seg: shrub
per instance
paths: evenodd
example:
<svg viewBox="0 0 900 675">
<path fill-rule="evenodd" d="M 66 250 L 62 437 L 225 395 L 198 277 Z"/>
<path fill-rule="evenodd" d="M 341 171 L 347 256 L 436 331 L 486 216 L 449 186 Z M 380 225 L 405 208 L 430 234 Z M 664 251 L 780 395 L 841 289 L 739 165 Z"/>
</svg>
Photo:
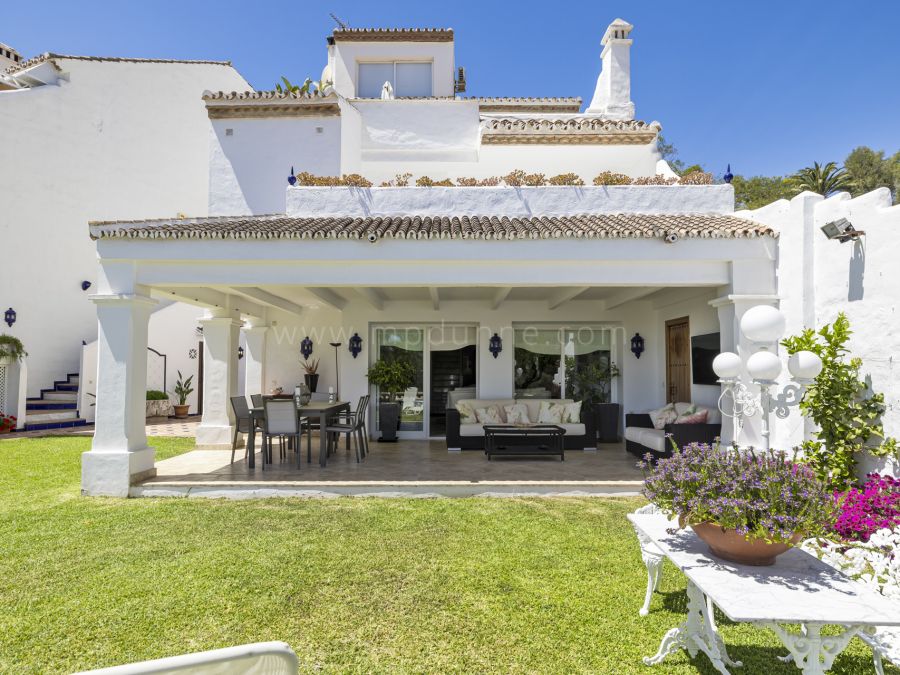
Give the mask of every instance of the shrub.
<svg viewBox="0 0 900 675">
<path fill-rule="evenodd" d="M 17 417 L 10 415 L 6 415 L 0 412 L 0 432 L 8 432 L 14 430 L 17 426 Z"/>
<path fill-rule="evenodd" d="M 530 186 L 541 186 L 545 185 L 547 181 L 545 174 L 541 173 L 526 174 L 524 178 L 525 185 Z"/>
<path fill-rule="evenodd" d="M 843 539 L 867 542 L 874 533 L 881 529 L 894 529 L 900 526 L 900 481 L 890 476 L 884 476 L 874 473 L 868 475 L 865 484 L 859 488 L 853 487 L 844 492 L 835 493 L 836 499 L 840 506 L 840 511 L 834 529 Z"/>
<path fill-rule="evenodd" d="M 681 176 L 678 182 L 681 185 L 709 185 L 713 183 L 713 177 L 711 173 L 698 170 L 695 170 L 687 173 Z"/>
<path fill-rule="evenodd" d="M 507 186 L 518 187 L 524 185 L 526 175 L 523 170 L 517 169 L 500 178 Z"/>
<path fill-rule="evenodd" d="M 435 183 L 433 179 L 427 176 L 422 176 L 415 180 L 415 185 L 418 187 L 432 187 Z"/>
<path fill-rule="evenodd" d="M 455 180 L 458 186 L 467 187 L 473 187 L 478 185 L 479 183 L 478 179 L 470 177 L 459 177 Z"/>
<path fill-rule="evenodd" d="M 896 453 L 898 448 L 895 438 L 885 437 L 881 417 L 886 409 L 883 394 L 873 392 L 860 375 L 862 359 L 848 357 L 847 343 L 852 335 L 848 318 L 841 312 L 833 324 L 826 324 L 817 332 L 812 329 L 805 330 L 799 335 L 786 338 L 782 343 L 790 355 L 802 350 L 812 351 L 822 359 L 823 368 L 813 384 L 808 387 L 800 406 L 801 411 L 812 418 L 818 427 L 813 439 L 803 442 L 804 460 L 812 466 L 821 478 L 838 491 L 853 482 L 856 453 L 866 451 L 876 456 L 885 456 Z"/>
<path fill-rule="evenodd" d="M 23 344 L 18 338 L 7 334 L 0 334 L 0 358 L 10 359 L 14 361 L 18 361 L 23 359 L 28 356 Z"/>
<path fill-rule="evenodd" d="M 580 176 L 574 173 L 566 173 L 553 176 L 548 181 L 550 185 L 559 186 L 583 186 L 584 182 Z"/>
<path fill-rule="evenodd" d="M 616 173 L 608 171 L 604 171 L 593 179 L 593 185 L 597 186 L 618 185 L 629 185 L 633 183 L 632 178 L 627 175 L 620 173 Z"/>
<path fill-rule="evenodd" d="M 478 186 L 485 187 L 492 187 L 500 185 L 501 179 L 498 177 L 494 176 L 482 179 L 478 181 Z"/>
<path fill-rule="evenodd" d="M 451 179 L 446 178 L 441 180 L 433 182 L 433 186 L 438 187 L 454 187 L 455 185 Z"/>
<path fill-rule="evenodd" d="M 643 494 L 672 517 L 677 517 L 681 526 L 710 522 L 735 531 L 747 538 L 757 538 L 772 542 L 789 543 L 794 535 L 817 536 L 830 530 L 835 520 L 836 508 L 825 485 L 810 467 L 791 460 L 782 450 L 759 453 L 703 444 L 692 444 L 680 450 L 676 447 L 672 458 L 659 460 L 652 468 L 649 454 L 641 466 L 647 474 Z"/>
<path fill-rule="evenodd" d="M 338 186 L 342 184 L 342 178 L 335 176 L 318 176 L 306 171 L 298 173 L 296 176 L 298 186 Z"/>
<path fill-rule="evenodd" d="M 146 401 L 155 401 L 168 400 L 168 396 L 165 392 L 157 390 L 147 390 L 146 395 Z"/>
<path fill-rule="evenodd" d="M 341 180 L 341 183 L 346 186 L 365 188 L 372 187 L 373 183 L 361 175 L 353 173 L 353 174 L 344 175 Z"/>
<path fill-rule="evenodd" d="M 633 185 L 672 185 L 679 179 L 667 177 L 661 174 L 656 175 L 651 177 L 644 176 L 633 179 Z"/>
<path fill-rule="evenodd" d="M 408 172 L 400 174 L 397 174 L 392 182 L 394 186 L 399 187 L 408 187 L 412 174 Z"/>
</svg>

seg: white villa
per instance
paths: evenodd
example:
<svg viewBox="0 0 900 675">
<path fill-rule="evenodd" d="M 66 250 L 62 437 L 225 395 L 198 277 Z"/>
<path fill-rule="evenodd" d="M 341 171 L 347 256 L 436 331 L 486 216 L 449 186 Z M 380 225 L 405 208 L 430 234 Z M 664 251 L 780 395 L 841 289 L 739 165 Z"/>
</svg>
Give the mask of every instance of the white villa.
<svg viewBox="0 0 900 675">
<path fill-rule="evenodd" d="M 13 207 L 0 222 L 32 255 L 23 255 L 3 272 L 0 302 L 18 311 L 11 329 L 32 353 L 25 366 L 5 365 L 5 408 L 22 411 L 61 374 L 78 374 L 75 417 L 97 423 L 92 448 L 83 458 L 83 492 L 124 496 L 155 472 L 155 457 L 144 432 L 149 353 L 171 355 L 161 388 L 170 389 L 176 368 L 202 380 L 202 413 L 197 446 L 230 448 L 235 425 L 230 397 L 291 390 L 303 380 L 301 342 L 320 360 L 319 392 L 333 388 L 347 402 L 371 392 L 366 370 L 381 357 L 402 352 L 418 374 L 414 390 L 405 394 L 400 438 L 422 441 L 447 434 L 447 407 L 462 396 L 479 401 L 577 398 L 579 369 L 613 362 L 619 373 L 608 382 L 610 402 L 618 404 L 615 437 L 625 433 L 626 415 L 681 401 L 716 410 L 723 388 L 706 372 L 710 353 L 753 350 L 737 328 L 742 315 L 756 304 L 778 306 L 787 315 L 789 335 L 847 312 L 855 330 L 853 345 L 890 405 L 885 432 L 900 433 L 892 355 L 900 345 L 896 307 L 900 214 L 885 188 L 855 199 L 804 194 L 752 212 L 736 212 L 730 184 L 681 184 L 656 150 L 660 123 L 637 120 L 630 90 L 631 25 L 617 18 L 602 36 L 596 91 L 584 110 L 580 99 L 465 98 L 450 29 L 337 29 L 329 36 L 321 89 L 308 93 L 254 92 L 229 64 L 43 56 L 7 70 L 23 87 L 0 93 L 0 147 L 12 147 L 21 171 L 0 174 L 0 183 Z M 548 176 L 574 173 L 583 185 L 508 186 L 488 179 L 515 171 Z M 775 425 L 773 445 L 792 446 L 808 432 L 796 412 Z M 317 176 L 361 175 L 374 186 L 304 186 L 303 172 Z M 827 238 L 819 228 L 844 217 L 865 234 L 846 242 Z M 750 419 L 740 428 L 722 424 L 722 439 L 759 443 L 759 420 Z M 36 299 L 40 279 L 53 279 L 55 266 L 65 277 L 62 296 Z M 50 118 L 65 97 L 80 115 L 57 123 Z M 592 184 L 604 172 L 628 175 L 630 185 Z M 76 182 L 76 187 L 32 180 L 48 170 Z M 73 143 L 48 162 L 47 138 Z M 46 234 L 60 230 L 59 213 L 72 222 L 59 243 Z M 369 408 L 369 434 L 378 436 L 378 403 Z M 106 170 L 100 177 L 79 169 L 82 158 Z M 114 81 L 122 96 L 100 93 Z"/>
</svg>

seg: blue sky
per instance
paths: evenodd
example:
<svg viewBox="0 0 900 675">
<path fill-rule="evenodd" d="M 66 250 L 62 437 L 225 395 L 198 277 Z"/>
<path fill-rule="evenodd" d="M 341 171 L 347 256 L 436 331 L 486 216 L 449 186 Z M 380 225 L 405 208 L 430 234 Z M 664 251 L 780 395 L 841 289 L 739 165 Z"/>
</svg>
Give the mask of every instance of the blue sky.
<svg viewBox="0 0 900 675">
<path fill-rule="evenodd" d="M 567 3 L 525 0 L 513 3 L 461 0 L 452 3 L 295 0 L 291 2 L 220 0 L 154 0 L 150 2 L 46 1 L 9 3 L 4 9 L 0 38 L 29 56 L 45 51 L 92 55 L 231 60 L 255 88 L 271 88 L 281 75 L 300 81 L 308 75 L 317 79 L 325 60 L 325 37 L 334 25 L 327 13 L 333 12 L 353 26 L 438 26 L 456 29 L 456 64 L 466 66 L 470 96 L 580 96 L 588 103 L 599 71 L 599 40 L 609 22 L 619 16 L 633 23 L 632 93 L 639 119 L 661 121 L 666 138 L 676 144 L 682 159 L 721 174 L 729 161 L 734 171 L 745 175 L 789 173 L 814 161 L 842 160 L 857 144 L 893 152 L 900 150 L 900 48 L 896 33 L 900 20 L 900 1 L 872 0 L 858 3 L 816 2 L 724 2 L 600 1 Z"/>
</svg>

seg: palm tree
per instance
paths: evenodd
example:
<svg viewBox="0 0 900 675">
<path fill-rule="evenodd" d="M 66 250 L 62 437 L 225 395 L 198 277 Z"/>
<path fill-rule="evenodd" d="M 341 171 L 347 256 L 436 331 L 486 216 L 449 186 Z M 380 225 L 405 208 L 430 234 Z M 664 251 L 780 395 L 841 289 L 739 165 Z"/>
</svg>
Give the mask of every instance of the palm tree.
<svg viewBox="0 0 900 675">
<path fill-rule="evenodd" d="M 829 162 L 824 165 L 814 162 L 813 166 L 801 169 L 792 177 L 798 191 L 808 190 L 822 195 L 826 197 L 836 192 L 844 190 L 850 190 L 852 186 L 852 180 L 845 168 L 838 168 L 835 162 Z"/>
</svg>

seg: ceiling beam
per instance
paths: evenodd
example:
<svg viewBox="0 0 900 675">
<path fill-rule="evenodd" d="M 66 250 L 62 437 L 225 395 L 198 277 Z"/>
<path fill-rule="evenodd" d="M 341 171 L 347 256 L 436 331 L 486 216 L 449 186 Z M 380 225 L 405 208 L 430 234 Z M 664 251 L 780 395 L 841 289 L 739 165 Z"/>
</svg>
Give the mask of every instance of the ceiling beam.
<svg viewBox="0 0 900 675">
<path fill-rule="evenodd" d="M 715 289 L 707 287 L 675 287 L 660 291 L 653 299 L 652 306 L 655 311 L 669 306 L 701 297 L 714 295 Z"/>
<path fill-rule="evenodd" d="M 197 306 L 213 309 L 222 309 L 235 311 L 242 315 L 257 318 L 265 318 L 266 312 L 264 307 L 245 297 L 228 294 L 213 289 L 202 287 L 152 287 L 151 296 L 161 299 L 174 300 Z"/>
<path fill-rule="evenodd" d="M 305 289 L 325 304 L 333 308 L 333 309 L 342 310 L 346 306 L 347 302 L 343 297 L 333 290 L 329 288 L 322 288 L 308 287 Z"/>
<path fill-rule="evenodd" d="M 433 286 L 428 288 L 431 301 L 434 310 L 440 310 L 440 298 L 438 288 Z"/>
<path fill-rule="evenodd" d="M 551 295 L 547 302 L 548 309 L 552 310 L 557 308 L 563 304 L 572 300 L 583 293 L 588 290 L 589 286 L 579 286 L 575 287 L 564 287 Z"/>
<path fill-rule="evenodd" d="M 512 286 L 505 286 L 497 288 L 491 301 L 491 310 L 497 310 L 510 294 L 512 290 Z"/>
<path fill-rule="evenodd" d="M 642 287 L 638 288 L 627 288 L 617 292 L 607 298 L 604 302 L 604 309 L 607 310 L 618 307 L 628 302 L 639 300 L 660 290 L 658 287 Z"/>
<path fill-rule="evenodd" d="M 304 310 L 302 306 L 288 300 L 258 287 L 234 287 L 231 289 L 237 293 L 259 302 L 266 306 L 274 308 L 296 315 L 302 314 Z"/>
<path fill-rule="evenodd" d="M 386 298 L 383 293 L 376 289 L 371 287 L 359 287 L 354 289 L 374 308 L 380 311 L 384 309 Z"/>
</svg>

